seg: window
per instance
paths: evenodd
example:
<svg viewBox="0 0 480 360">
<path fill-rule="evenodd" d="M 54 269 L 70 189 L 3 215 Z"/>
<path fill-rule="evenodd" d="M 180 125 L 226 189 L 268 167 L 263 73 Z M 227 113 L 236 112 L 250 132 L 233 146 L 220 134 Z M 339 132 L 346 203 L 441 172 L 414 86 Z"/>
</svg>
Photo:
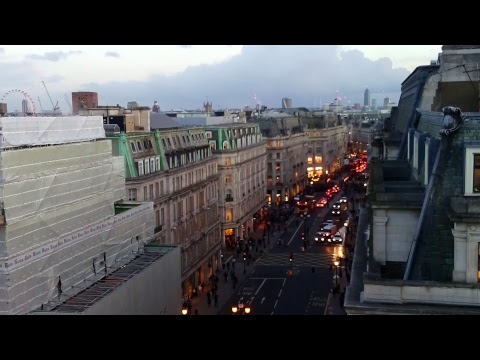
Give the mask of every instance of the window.
<svg viewBox="0 0 480 360">
<path fill-rule="evenodd" d="M 468 146 L 465 148 L 464 185 L 464 196 L 480 196 L 480 144 L 476 144 L 473 146 Z"/>
<path fill-rule="evenodd" d="M 144 168 L 145 174 L 149 174 L 150 173 L 149 160 L 150 159 L 145 159 L 144 162 Z"/>
<path fill-rule="evenodd" d="M 147 186 L 144 186 L 143 189 L 144 201 L 147 201 L 148 199 Z"/>
<path fill-rule="evenodd" d="M 136 153 L 137 151 L 136 147 L 134 142 L 130 142 L 130 145 L 133 153 Z"/>
<path fill-rule="evenodd" d="M 474 154 L 474 160 L 473 179 L 473 192 L 476 193 L 480 193 L 480 154 Z"/>
<path fill-rule="evenodd" d="M 160 158 L 161 157 L 157 156 L 156 155 L 155 160 L 156 168 L 155 166 L 156 171 L 160 171 L 161 167 L 160 169 Z"/>
<path fill-rule="evenodd" d="M 150 184 L 149 187 L 149 199 L 152 200 L 154 199 L 154 188 L 153 184 Z"/>
<path fill-rule="evenodd" d="M 131 201 L 136 201 L 137 199 L 137 189 L 133 188 L 132 189 L 128 189 L 128 200 Z"/>
<path fill-rule="evenodd" d="M 145 175 L 144 174 L 143 161 L 138 161 L 137 164 L 138 177 L 139 176 Z"/>
<path fill-rule="evenodd" d="M 155 184 L 155 191 L 156 197 L 157 199 L 160 195 L 159 188 L 159 184 L 157 181 Z"/>
<path fill-rule="evenodd" d="M 231 222 L 233 219 L 233 209 L 226 209 L 226 214 L 225 212 L 226 217 L 226 221 L 228 222 Z"/>
<path fill-rule="evenodd" d="M 143 150 L 142 147 L 141 143 L 139 142 L 141 141 L 138 141 L 136 142 L 138 150 L 141 151 Z"/>
<path fill-rule="evenodd" d="M 158 171 L 159 169 L 156 169 L 155 163 L 155 159 L 156 158 L 152 157 L 150 159 L 150 172 L 155 172 L 156 170 Z"/>
<path fill-rule="evenodd" d="M 478 248 L 477 255 L 478 253 L 477 262 L 477 282 L 479 282 L 480 284 L 480 243 L 478 243 Z"/>
</svg>

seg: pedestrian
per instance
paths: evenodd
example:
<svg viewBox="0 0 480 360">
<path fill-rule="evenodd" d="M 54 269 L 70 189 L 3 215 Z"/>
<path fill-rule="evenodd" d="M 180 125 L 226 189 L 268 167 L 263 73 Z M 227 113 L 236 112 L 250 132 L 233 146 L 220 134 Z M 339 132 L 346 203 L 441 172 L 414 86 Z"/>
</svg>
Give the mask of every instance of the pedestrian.
<svg viewBox="0 0 480 360">
<path fill-rule="evenodd" d="M 207 295 L 207 303 L 208 307 L 211 307 L 211 297 L 209 292 Z"/>
<path fill-rule="evenodd" d="M 218 308 L 218 294 L 216 293 L 214 297 L 214 306 Z"/>
<path fill-rule="evenodd" d="M 194 312 L 195 315 L 199 315 L 198 309 L 195 309 Z"/>
<path fill-rule="evenodd" d="M 227 271 L 230 271 L 230 262 L 228 262 L 226 263 L 227 269 Z"/>
<path fill-rule="evenodd" d="M 225 282 L 229 281 L 228 280 L 228 275 L 227 271 L 224 271 L 224 274 Z"/>
</svg>

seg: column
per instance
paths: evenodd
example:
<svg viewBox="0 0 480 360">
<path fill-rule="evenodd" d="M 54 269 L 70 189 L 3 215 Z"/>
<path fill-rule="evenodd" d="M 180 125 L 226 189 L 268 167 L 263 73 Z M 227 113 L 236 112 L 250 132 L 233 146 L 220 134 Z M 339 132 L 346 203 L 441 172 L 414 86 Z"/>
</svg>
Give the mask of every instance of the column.
<svg viewBox="0 0 480 360">
<path fill-rule="evenodd" d="M 467 239 L 466 226 L 459 226 L 459 224 L 455 224 L 455 229 L 452 229 L 452 233 L 454 238 L 454 268 L 452 276 L 452 280 L 455 282 L 466 282 L 467 278 Z"/>
<path fill-rule="evenodd" d="M 375 261 L 385 266 L 387 259 L 387 247 L 386 224 L 389 218 L 385 216 L 373 216 L 373 229 L 371 229 L 374 235 L 369 238 L 374 240 L 373 249 L 373 254 Z M 385 211 L 382 212 L 385 213 Z"/>
</svg>

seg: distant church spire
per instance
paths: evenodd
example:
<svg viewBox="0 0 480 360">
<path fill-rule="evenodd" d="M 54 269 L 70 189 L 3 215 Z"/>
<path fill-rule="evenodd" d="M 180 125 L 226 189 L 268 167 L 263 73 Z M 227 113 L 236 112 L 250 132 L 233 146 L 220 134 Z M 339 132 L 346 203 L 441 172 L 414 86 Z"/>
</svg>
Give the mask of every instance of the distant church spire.
<svg viewBox="0 0 480 360">
<path fill-rule="evenodd" d="M 203 105 L 204 111 L 208 113 L 213 111 L 213 106 L 211 101 L 210 104 L 207 100 L 206 104 L 204 101 Z"/>
<path fill-rule="evenodd" d="M 152 108 L 152 112 L 157 113 L 161 112 L 160 111 L 160 107 L 157 103 L 157 101 L 154 101 L 154 104 Z"/>
</svg>

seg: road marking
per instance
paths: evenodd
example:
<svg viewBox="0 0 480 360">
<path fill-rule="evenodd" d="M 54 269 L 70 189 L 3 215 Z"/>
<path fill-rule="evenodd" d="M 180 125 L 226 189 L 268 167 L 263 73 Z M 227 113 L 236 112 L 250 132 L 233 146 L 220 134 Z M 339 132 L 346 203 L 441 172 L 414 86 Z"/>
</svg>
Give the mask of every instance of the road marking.
<svg viewBox="0 0 480 360">
<path fill-rule="evenodd" d="M 283 276 L 282 278 L 249 278 L 252 280 L 283 280 L 285 281 L 286 280 Z"/>
<path fill-rule="evenodd" d="M 261 304 L 263 304 L 263 303 L 265 299 L 265 298 L 264 296 L 261 300 Z"/>
<path fill-rule="evenodd" d="M 283 289 L 280 289 L 278 296 L 279 297 L 280 297 Z"/>
<path fill-rule="evenodd" d="M 295 236 L 299 230 L 301 226 L 301 224 L 296 230 L 292 236 L 290 240 L 287 244 L 288 245 L 290 245 L 293 240 Z"/>
<path fill-rule="evenodd" d="M 274 304 L 273 308 L 276 308 L 278 301 L 278 299 L 277 299 Z"/>
<path fill-rule="evenodd" d="M 331 293 L 329 293 L 327 300 L 327 302 L 325 308 L 324 315 L 327 315 L 328 307 L 329 302 L 330 304 L 331 297 Z"/>
<path fill-rule="evenodd" d="M 266 277 L 258 288 L 256 292 L 255 291 L 255 295 L 257 295 L 261 288 L 264 284 L 266 282 L 267 278 Z"/>
</svg>

